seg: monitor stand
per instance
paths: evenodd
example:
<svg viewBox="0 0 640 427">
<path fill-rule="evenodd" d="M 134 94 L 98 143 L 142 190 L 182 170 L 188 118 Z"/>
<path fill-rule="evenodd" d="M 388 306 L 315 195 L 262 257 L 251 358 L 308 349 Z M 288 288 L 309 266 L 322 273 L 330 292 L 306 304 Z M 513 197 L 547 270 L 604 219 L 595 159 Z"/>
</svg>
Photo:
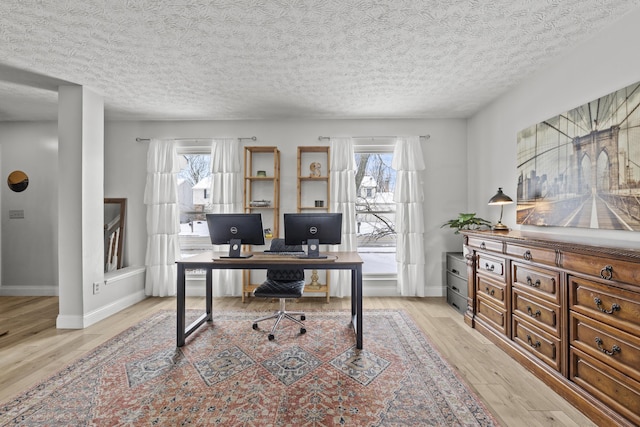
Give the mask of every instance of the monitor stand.
<svg viewBox="0 0 640 427">
<path fill-rule="evenodd" d="M 308 239 L 307 244 L 307 254 L 303 255 L 297 256 L 297 258 L 306 259 L 326 259 L 328 255 L 320 254 L 319 249 L 319 239 Z"/>
<path fill-rule="evenodd" d="M 239 239 L 232 239 L 230 240 L 229 255 L 227 256 L 222 256 L 219 258 L 249 258 L 253 256 L 252 254 L 241 254 L 241 240 Z"/>
</svg>

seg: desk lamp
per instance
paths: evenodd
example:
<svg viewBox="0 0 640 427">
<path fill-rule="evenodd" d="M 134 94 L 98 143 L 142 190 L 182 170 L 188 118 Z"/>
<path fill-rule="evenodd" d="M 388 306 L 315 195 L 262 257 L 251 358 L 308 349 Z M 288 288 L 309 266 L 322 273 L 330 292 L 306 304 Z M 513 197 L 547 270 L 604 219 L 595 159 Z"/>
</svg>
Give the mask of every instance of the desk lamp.
<svg viewBox="0 0 640 427">
<path fill-rule="evenodd" d="M 488 205 L 501 205 L 501 211 L 500 218 L 497 224 L 494 225 L 493 228 L 494 231 L 507 231 L 510 229 L 501 222 L 503 214 L 503 208 L 505 204 L 510 204 L 514 201 L 508 196 L 504 194 L 501 187 L 500 187 L 495 195 L 489 200 Z"/>
</svg>

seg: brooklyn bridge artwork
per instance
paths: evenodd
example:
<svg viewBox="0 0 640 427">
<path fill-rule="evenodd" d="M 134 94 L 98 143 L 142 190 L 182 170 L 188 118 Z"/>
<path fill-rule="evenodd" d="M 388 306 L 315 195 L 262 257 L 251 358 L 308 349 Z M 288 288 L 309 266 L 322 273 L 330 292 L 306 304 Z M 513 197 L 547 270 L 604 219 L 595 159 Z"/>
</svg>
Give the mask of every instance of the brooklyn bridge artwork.
<svg viewBox="0 0 640 427">
<path fill-rule="evenodd" d="M 518 174 L 517 197 L 517 223 L 526 225 L 591 228 L 640 231 L 640 86 L 639 82 L 520 131 L 517 138 Z"/>
</svg>

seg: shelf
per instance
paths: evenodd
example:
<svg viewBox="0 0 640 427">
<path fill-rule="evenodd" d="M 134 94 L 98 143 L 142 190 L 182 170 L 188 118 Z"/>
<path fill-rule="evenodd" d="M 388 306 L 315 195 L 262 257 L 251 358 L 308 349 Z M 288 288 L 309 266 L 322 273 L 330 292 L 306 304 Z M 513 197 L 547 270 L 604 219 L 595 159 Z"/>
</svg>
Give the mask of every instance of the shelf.
<svg viewBox="0 0 640 427">
<path fill-rule="evenodd" d="M 330 158 L 329 154 L 330 150 L 330 146 L 298 146 L 297 153 L 297 212 L 329 212 L 330 208 L 330 176 L 329 172 Z M 305 293 L 325 293 L 327 302 L 330 300 L 330 292 L 329 275 L 325 274 L 326 282 L 313 287 L 307 284 L 305 288 Z M 324 206 L 320 207 L 315 206 L 315 200 L 322 200 Z M 317 166 L 319 163 L 319 169 L 311 166 Z M 319 176 L 314 176 L 317 170 Z M 312 273 L 317 274 L 316 269 Z"/>
</svg>

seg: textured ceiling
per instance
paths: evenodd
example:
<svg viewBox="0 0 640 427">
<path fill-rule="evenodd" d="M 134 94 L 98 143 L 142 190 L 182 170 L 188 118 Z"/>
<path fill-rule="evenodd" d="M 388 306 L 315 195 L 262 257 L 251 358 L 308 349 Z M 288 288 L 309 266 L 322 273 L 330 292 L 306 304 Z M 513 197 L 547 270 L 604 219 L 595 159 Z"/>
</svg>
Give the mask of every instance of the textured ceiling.
<svg viewBox="0 0 640 427">
<path fill-rule="evenodd" d="M 0 5 L 0 121 L 53 119 L 57 118 L 57 95 L 48 87 L 60 81 L 83 85 L 104 96 L 107 119 L 153 119 L 396 118 L 467 117 L 541 67 L 553 62 L 574 45 L 593 36 L 640 5 L 640 0 L 223 0 L 202 2 L 169 0 L 1 0 Z"/>
</svg>

